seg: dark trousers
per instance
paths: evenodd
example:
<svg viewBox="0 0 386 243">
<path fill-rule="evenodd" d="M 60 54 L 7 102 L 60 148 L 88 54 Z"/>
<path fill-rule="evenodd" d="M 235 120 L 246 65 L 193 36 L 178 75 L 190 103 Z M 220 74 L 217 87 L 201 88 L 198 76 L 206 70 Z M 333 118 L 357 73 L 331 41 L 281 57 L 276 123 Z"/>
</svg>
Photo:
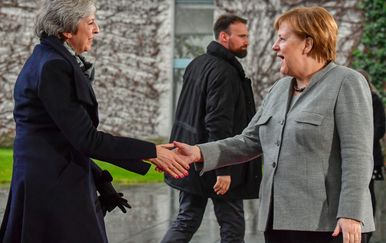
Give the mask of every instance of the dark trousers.
<svg viewBox="0 0 386 243">
<path fill-rule="evenodd" d="M 265 240 L 266 243 L 343 243 L 343 238 L 341 233 L 338 237 L 333 237 L 331 232 L 319 232 L 297 231 L 275 230 L 270 229 L 264 232 Z M 368 243 L 368 233 L 362 233 L 361 243 Z"/>
<path fill-rule="evenodd" d="M 175 221 L 171 225 L 161 242 L 162 243 L 172 242 L 173 243 L 182 243 L 189 242 L 201 224 L 202 220 L 208 200 L 208 198 L 199 196 L 182 191 L 180 191 L 179 200 L 180 206 L 178 215 Z M 221 243 L 237 243 L 244 242 L 245 226 L 243 204 L 243 200 L 235 200 L 213 199 L 214 211 L 218 222 L 220 226 Z"/>
</svg>

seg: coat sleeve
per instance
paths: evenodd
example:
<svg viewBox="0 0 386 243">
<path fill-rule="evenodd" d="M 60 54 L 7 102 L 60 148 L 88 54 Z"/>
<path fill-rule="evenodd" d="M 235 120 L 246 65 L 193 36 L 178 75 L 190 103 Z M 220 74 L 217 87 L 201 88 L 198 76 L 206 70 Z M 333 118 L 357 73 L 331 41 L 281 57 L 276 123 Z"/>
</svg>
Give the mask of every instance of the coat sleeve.
<svg viewBox="0 0 386 243">
<path fill-rule="evenodd" d="M 215 70 L 211 72 L 208 79 L 209 81 L 206 90 L 207 95 L 206 99 L 205 128 L 208 135 L 208 142 L 220 140 L 234 135 L 234 116 L 237 101 L 239 98 L 239 91 L 240 87 L 238 83 L 240 81 L 238 75 L 232 68 L 221 70 Z M 231 168 L 227 167 L 223 167 L 215 170 L 216 175 L 231 175 Z"/>
<path fill-rule="evenodd" d="M 156 157 L 156 153 L 155 144 L 131 138 L 115 136 L 97 130 L 94 126 L 87 112 L 81 103 L 76 98 L 75 94 L 72 74 L 73 74 L 71 66 L 63 60 L 59 60 L 48 61 L 42 68 L 41 75 L 38 86 L 38 95 L 53 121 L 67 139 L 72 146 L 85 155 L 97 159 L 104 161 L 108 161 L 120 167 L 142 174 L 149 169 L 150 165 L 141 161 L 143 159 Z"/>
<path fill-rule="evenodd" d="M 373 167 L 373 158 L 372 154 L 373 134 L 368 131 L 373 131 L 373 120 L 371 94 L 365 79 L 357 73 L 351 70 L 347 70 L 346 72 L 339 91 L 335 107 L 335 124 L 340 142 L 341 158 L 342 162 L 341 169 L 341 189 L 337 217 L 338 218 L 344 217 L 354 219 L 363 222 L 366 214 L 366 205 L 370 203 L 367 199 L 369 199 L 369 190 L 368 186 L 371 178 Z"/>
</svg>

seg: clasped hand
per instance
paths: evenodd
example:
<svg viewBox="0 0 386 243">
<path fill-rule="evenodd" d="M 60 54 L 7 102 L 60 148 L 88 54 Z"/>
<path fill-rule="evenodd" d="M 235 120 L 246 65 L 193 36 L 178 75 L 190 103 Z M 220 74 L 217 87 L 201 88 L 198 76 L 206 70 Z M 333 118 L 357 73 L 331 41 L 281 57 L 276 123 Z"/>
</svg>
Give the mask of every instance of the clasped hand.
<svg viewBox="0 0 386 243">
<path fill-rule="evenodd" d="M 201 155 L 200 151 L 198 147 L 178 142 L 174 142 L 169 144 L 157 145 L 156 148 L 157 154 L 157 158 L 148 159 L 150 162 L 155 165 L 157 170 L 165 172 L 169 174 L 173 177 L 177 179 L 182 178 L 188 175 L 188 171 L 192 162 L 201 162 Z"/>
</svg>

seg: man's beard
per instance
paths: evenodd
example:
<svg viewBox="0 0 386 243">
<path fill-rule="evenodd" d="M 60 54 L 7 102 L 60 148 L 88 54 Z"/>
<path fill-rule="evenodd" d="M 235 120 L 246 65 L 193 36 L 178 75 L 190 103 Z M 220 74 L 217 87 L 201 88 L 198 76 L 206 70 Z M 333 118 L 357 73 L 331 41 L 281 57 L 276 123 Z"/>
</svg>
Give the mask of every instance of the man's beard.
<svg viewBox="0 0 386 243">
<path fill-rule="evenodd" d="M 241 50 L 237 52 L 233 52 L 235 53 L 233 54 L 239 58 L 243 58 L 247 56 L 247 50 Z"/>
</svg>

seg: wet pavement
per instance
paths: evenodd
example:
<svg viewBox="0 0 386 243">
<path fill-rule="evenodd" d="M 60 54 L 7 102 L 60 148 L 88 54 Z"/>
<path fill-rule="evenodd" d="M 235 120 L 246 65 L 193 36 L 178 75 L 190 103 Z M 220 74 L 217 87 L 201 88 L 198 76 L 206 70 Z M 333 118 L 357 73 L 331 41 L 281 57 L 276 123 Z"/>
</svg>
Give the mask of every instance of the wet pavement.
<svg viewBox="0 0 386 243">
<path fill-rule="evenodd" d="M 167 229 L 171 220 L 175 218 L 178 208 L 178 192 L 161 183 L 157 184 L 132 186 L 119 188 L 125 195 L 132 207 L 128 213 L 124 214 L 117 208 L 106 216 L 106 227 L 108 236 L 110 243 L 156 243 L 160 241 Z M 211 243 L 220 242 L 219 235 L 219 228 L 213 210 L 213 204 L 209 201 L 201 226 L 191 241 L 193 243 Z M 375 185 L 377 197 L 377 203 L 378 207 L 376 217 L 376 223 L 377 229 L 370 243 L 386 243 L 386 181 L 377 181 Z M 247 200 L 244 202 L 246 223 L 246 231 L 245 242 L 264 243 L 264 238 L 261 232 L 256 230 L 257 220 L 257 216 L 258 200 Z M 0 190 L 0 217 L 2 218 L 9 188 L 3 187 Z"/>
<path fill-rule="evenodd" d="M 132 186 L 129 188 L 120 188 L 127 197 L 132 207 L 128 215 L 122 214 L 119 210 L 115 210 L 106 217 L 106 226 L 110 243 L 155 243 L 160 241 L 167 230 L 170 223 L 176 217 L 178 210 L 178 191 L 172 190 L 164 184 L 152 184 L 154 185 L 136 186 Z M 209 243 L 220 242 L 219 233 L 219 228 L 213 210 L 213 203 L 209 200 L 202 224 L 190 242 L 195 243 Z M 265 242 L 262 233 L 256 230 L 258 200 L 246 200 L 244 204 L 245 209 L 246 227 L 246 231 L 245 242 Z"/>
</svg>

